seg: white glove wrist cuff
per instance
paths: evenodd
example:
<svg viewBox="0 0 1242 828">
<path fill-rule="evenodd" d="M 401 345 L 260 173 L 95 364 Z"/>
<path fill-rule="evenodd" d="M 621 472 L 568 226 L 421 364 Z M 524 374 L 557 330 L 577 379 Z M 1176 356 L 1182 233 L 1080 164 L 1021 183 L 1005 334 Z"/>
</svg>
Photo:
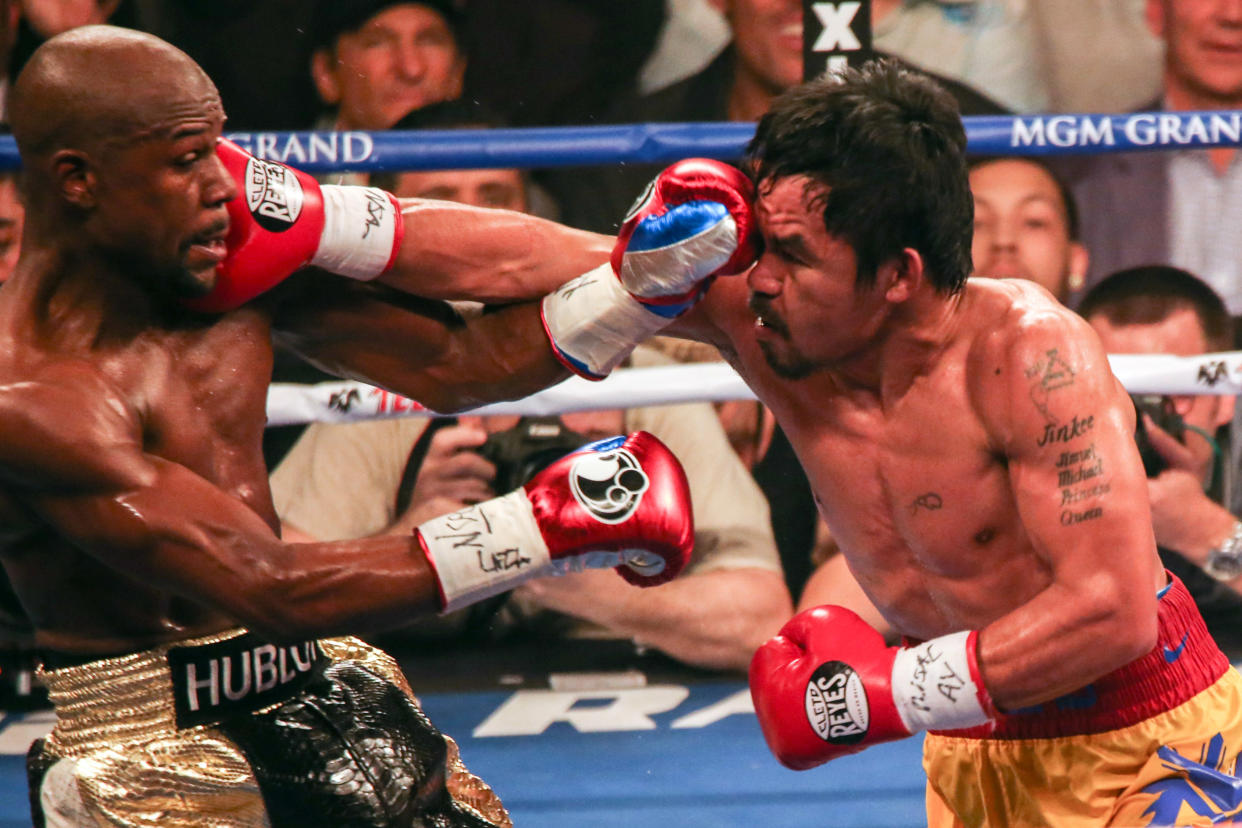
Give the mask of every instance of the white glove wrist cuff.
<svg viewBox="0 0 1242 828">
<path fill-rule="evenodd" d="M 636 345 L 669 324 L 672 320 L 649 311 L 622 286 L 609 264 L 605 264 L 563 285 L 544 299 L 542 309 L 544 325 L 552 344 L 571 369 L 589 378 L 601 379 L 626 358 Z"/>
<path fill-rule="evenodd" d="M 983 725 L 992 720 L 991 703 L 979 672 L 975 649 L 974 632 L 964 631 L 935 638 L 913 647 L 899 649 L 894 660 L 891 685 L 895 705 L 904 725 L 912 733 L 927 729 L 952 730 Z"/>
<path fill-rule="evenodd" d="M 550 565 L 550 555 L 537 524 L 525 490 L 519 489 L 510 493 L 423 523 L 417 529 L 427 556 L 438 577 L 444 601 L 443 612 L 449 612 L 511 589 L 527 579 L 547 573 Z"/>
<path fill-rule="evenodd" d="M 318 248 L 310 263 L 325 270 L 363 281 L 374 279 L 389 267 L 395 255 L 395 246 L 399 238 L 398 227 L 401 217 L 391 196 L 379 188 L 336 185 L 326 185 L 321 188 L 325 223 Z"/>
</svg>

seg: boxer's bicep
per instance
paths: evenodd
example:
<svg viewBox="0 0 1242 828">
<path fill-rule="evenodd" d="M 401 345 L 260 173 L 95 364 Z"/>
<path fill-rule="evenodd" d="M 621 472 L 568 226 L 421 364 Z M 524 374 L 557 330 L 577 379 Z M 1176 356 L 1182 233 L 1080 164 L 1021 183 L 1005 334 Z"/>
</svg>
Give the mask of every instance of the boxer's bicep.
<svg viewBox="0 0 1242 828">
<path fill-rule="evenodd" d="M 284 543 L 260 516 L 241 500 L 179 464 L 149 456 L 153 475 L 140 485 L 122 490 L 48 494 L 32 501 L 36 510 L 65 540 L 106 565 L 142 583 L 214 609 L 274 641 L 360 630 L 386 629 L 410 618 L 412 613 L 436 607 L 436 580 L 413 534 L 337 542 Z"/>
<path fill-rule="evenodd" d="M 0 386 L 0 419 L 5 425 L 0 431 L 0 480 L 18 495 L 32 491 L 75 491 L 129 484 L 150 473 L 140 454 L 142 427 L 140 416 L 125 397 L 96 370 L 75 362 L 68 361 L 46 365 L 33 379 Z"/>
<path fill-rule="evenodd" d="M 124 484 L 71 491 L 54 491 L 27 498 L 34 508 L 59 535 L 83 551 L 116 569 L 150 584 L 192 597 L 202 588 L 207 595 L 230 579 L 241 584 L 247 571 L 252 572 L 257 561 L 279 543 L 273 531 L 251 508 L 200 476 L 175 463 L 148 455 L 142 459 L 149 472 Z"/>
<path fill-rule="evenodd" d="M 752 330 L 755 323 L 755 314 L 748 309 L 747 302 L 749 293 L 744 275 L 716 277 L 699 302 L 687 312 L 673 321 L 661 331 L 661 335 L 702 342 L 717 347 L 723 352 L 734 351 L 738 344 L 753 340 Z"/>
<path fill-rule="evenodd" d="M 224 568 L 243 569 L 264 544 L 275 544 L 274 532 L 249 507 L 185 468 L 147 453 L 143 446 L 143 421 L 140 415 L 104 377 L 78 366 L 61 365 L 25 385 L 20 396 L 0 396 L 0 406 L 17 415 L 17 402 L 23 403 L 20 416 L 11 417 L 0 445 L 0 469 L 15 500 L 54 535 L 104 563 L 139 580 L 194 598 L 199 591 L 223 587 Z M 232 546 L 224 555 L 218 550 Z"/>
<path fill-rule="evenodd" d="M 1110 370 L 1105 353 L 1094 338 L 1076 336 L 1077 323 L 1065 331 L 1059 322 L 1046 331 L 1038 327 L 1026 333 L 1013 349 L 1006 398 L 1009 420 L 1003 449 L 1022 526 L 1039 554 L 1046 559 L 1057 579 L 1083 578 L 1105 573 L 1127 582 L 1135 581 L 1155 556 L 1144 474 L 1133 437 L 1133 410 Z M 1105 548 L 1115 550 L 1107 556 L 1099 553 Z"/>
</svg>

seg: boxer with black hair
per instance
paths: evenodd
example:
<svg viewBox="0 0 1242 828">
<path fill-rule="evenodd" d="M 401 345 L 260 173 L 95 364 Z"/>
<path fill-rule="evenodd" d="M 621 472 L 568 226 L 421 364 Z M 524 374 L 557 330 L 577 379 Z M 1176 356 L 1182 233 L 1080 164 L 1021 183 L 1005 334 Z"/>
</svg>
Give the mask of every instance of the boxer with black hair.
<svg viewBox="0 0 1242 828">
<path fill-rule="evenodd" d="M 757 652 L 750 666 L 751 695 L 767 744 L 785 765 L 800 770 L 923 730 L 930 826 L 1195 824 L 1242 814 L 1235 764 L 1242 747 L 1242 680 L 1209 634 L 1184 584 L 1162 568 L 1155 546 L 1146 477 L 1134 439 L 1135 412 L 1094 330 L 1042 289 L 1018 279 L 969 279 L 973 215 L 964 130 L 955 102 L 934 81 L 889 62 L 874 62 L 807 82 L 781 95 L 760 120 L 744 160 L 755 181 L 754 214 L 760 253 L 744 279 L 717 278 L 707 289 L 694 277 L 727 252 L 709 249 L 662 278 L 684 296 L 703 289 L 703 298 L 665 331 L 715 344 L 775 415 L 807 472 L 823 516 L 865 594 L 906 643 L 894 647 L 851 610 L 827 605 L 801 612 Z M 567 362 L 589 377 L 606 372 L 625 333 L 626 298 L 615 292 L 562 289 L 545 298 L 545 323 Z M 656 195 L 635 209 L 640 227 L 664 225 L 670 212 Z M 650 249 L 645 232 L 627 234 L 629 258 Z M 729 208 L 702 188 L 694 209 Z"/>
</svg>

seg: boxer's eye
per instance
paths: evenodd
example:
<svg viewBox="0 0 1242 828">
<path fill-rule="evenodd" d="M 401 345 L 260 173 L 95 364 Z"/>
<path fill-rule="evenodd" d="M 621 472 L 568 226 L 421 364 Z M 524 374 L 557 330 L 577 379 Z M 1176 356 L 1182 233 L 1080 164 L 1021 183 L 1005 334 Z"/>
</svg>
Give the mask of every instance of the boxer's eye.
<svg viewBox="0 0 1242 828">
<path fill-rule="evenodd" d="M 176 157 L 174 164 L 179 167 L 187 167 L 191 166 L 205 154 L 204 151 L 198 149 L 183 153 Z"/>
</svg>

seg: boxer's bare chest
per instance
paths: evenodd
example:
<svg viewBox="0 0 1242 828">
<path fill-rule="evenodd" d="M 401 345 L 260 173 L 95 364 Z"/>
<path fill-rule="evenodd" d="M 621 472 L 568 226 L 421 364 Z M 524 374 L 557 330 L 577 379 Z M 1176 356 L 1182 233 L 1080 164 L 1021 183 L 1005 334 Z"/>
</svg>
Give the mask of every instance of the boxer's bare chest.
<svg viewBox="0 0 1242 828">
<path fill-rule="evenodd" d="M 272 362 L 270 331 L 262 316 L 242 312 L 229 315 L 210 327 L 176 331 L 159 331 L 102 360 L 101 367 L 124 392 L 142 416 L 144 446 L 149 453 L 184 466 L 250 505 L 271 523 L 275 521 L 268 492 L 261 443 L 266 420 L 265 406 Z"/>
<path fill-rule="evenodd" d="M 861 585 L 889 620 L 910 634 L 928 633 L 992 615 L 996 593 L 1030 563 L 1030 546 L 1017 512 L 1005 462 L 972 405 L 960 365 L 947 364 L 918 379 L 900 397 L 881 404 L 874 396 L 842 394 L 830 383 L 810 379 L 790 384 L 752 366 L 752 384 L 776 415 L 801 460 L 823 515 Z"/>
<path fill-rule="evenodd" d="M 261 444 L 272 359 L 269 328 L 263 315 L 242 312 L 205 327 L 148 330 L 122 343 L 86 351 L 81 348 L 48 348 L 41 338 L 27 337 L 11 343 L 22 355 L 3 367 L 63 362 L 89 365 L 89 375 L 105 380 L 83 383 L 83 390 L 62 399 L 90 408 L 80 396 L 87 388 L 108 387 L 137 417 L 145 452 L 187 468 L 248 505 L 276 530 L 279 525 L 271 502 Z M 71 651 L 145 646 L 184 631 L 211 631 L 233 623 L 206 608 L 172 596 L 110 569 L 60 539 L 56 529 L 42 522 L 29 508 L 27 497 L 0 490 L 0 545 L 5 571 L 22 597 L 46 646 Z M 93 432 L 81 411 L 51 409 L 41 405 L 38 414 L 50 418 L 77 419 L 78 426 L 48 432 L 90 441 Z M 106 455 L 111 446 L 101 444 L 81 449 Z M 177 504 L 192 511 L 195 503 Z"/>
</svg>

